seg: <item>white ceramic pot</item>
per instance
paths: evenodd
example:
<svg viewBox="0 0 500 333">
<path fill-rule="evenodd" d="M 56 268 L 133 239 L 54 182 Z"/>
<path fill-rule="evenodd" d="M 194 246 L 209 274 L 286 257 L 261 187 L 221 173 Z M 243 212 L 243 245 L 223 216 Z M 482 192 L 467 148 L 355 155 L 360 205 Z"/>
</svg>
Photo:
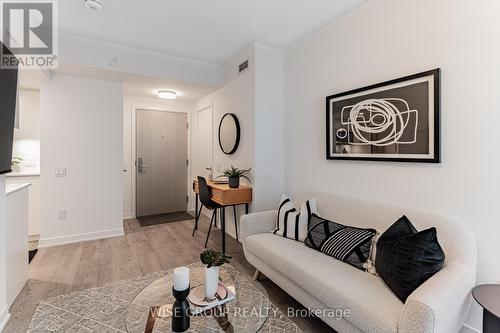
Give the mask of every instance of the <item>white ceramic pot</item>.
<svg viewBox="0 0 500 333">
<path fill-rule="evenodd" d="M 220 267 L 218 266 L 213 266 L 205 269 L 205 296 L 207 300 L 211 300 L 215 299 L 215 296 L 218 288 L 219 280 Z"/>
</svg>

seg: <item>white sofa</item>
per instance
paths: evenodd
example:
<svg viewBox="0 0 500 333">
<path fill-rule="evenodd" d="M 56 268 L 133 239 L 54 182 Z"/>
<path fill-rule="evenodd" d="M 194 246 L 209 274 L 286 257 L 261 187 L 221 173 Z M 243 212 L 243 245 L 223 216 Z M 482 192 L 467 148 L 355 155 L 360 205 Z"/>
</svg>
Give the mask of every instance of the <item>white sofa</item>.
<svg viewBox="0 0 500 333">
<path fill-rule="evenodd" d="M 382 333 L 397 332 L 411 333 L 428 332 L 451 333 L 459 331 L 467 315 L 471 301 L 470 292 L 475 283 L 476 273 L 476 249 L 475 240 L 471 232 L 460 224 L 440 216 L 327 194 L 314 193 L 298 196 L 296 203 L 311 197 L 317 198 L 319 214 L 323 217 L 343 224 L 361 227 L 371 227 L 382 233 L 403 214 L 407 215 L 419 231 L 433 226 L 437 228 L 439 241 L 446 255 L 444 268 L 428 280 L 410 295 L 404 304 L 397 298 L 379 277 L 360 270 L 307 247 L 303 243 L 277 236 L 269 232 L 274 227 L 277 211 L 260 212 L 243 216 L 241 220 L 241 238 L 246 259 L 257 269 L 306 307 L 315 310 L 333 309 L 349 311 L 349 315 L 343 318 L 327 316 L 320 318 L 338 332 L 378 332 Z"/>
</svg>

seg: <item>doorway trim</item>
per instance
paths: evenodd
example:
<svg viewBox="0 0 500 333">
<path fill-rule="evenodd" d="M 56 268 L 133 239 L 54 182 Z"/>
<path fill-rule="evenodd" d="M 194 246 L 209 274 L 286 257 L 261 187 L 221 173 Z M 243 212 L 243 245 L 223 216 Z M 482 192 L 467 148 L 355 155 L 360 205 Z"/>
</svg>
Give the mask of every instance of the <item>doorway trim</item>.
<svg viewBox="0 0 500 333">
<path fill-rule="evenodd" d="M 197 114 L 205 110 L 210 108 L 211 110 L 211 118 L 212 136 L 212 149 L 210 153 L 211 159 L 211 166 L 213 170 L 214 158 L 214 153 L 213 144 L 214 138 L 213 140 L 214 120 L 214 114 L 213 101 L 210 102 L 201 107 L 195 110 L 195 115 L 197 116 Z M 196 126 L 198 127 L 199 125 L 197 121 L 197 117 L 196 118 Z"/>
<path fill-rule="evenodd" d="M 210 123 L 211 121 L 212 139 L 211 137 L 212 143 L 212 148 L 210 153 L 212 173 L 214 166 L 214 137 L 213 133 L 214 127 L 214 103 L 212 99 L 210 101 L 197 108 L 194 109 L 192 123 L 196 123 L 196 131 L 199 125 L 198 122 L 198 114 L 204 110 L 211 109 L 211 118 Z M 189 184 L 188 191 L 189 202 L 188 207 L 189 210 L 194 211 L 195 207 L 195 197 L 194 193 L 190 190 L 191 184 Z M 192 169 L 195 163 L 190 163 L 190 175 L 193 180 L 195 176 L 193 169 Z M 193 135 L 193 140 L 192 147 L 197 147 L 193 150 L 199 149 L 196 144 L 197 136 L 196 139 Z M 211 218 L 209 214 L 206 210 L 201 213 L 209 218 Z"/>
<path fill-rule="evenodd" d="M 132 182 L 131 187 L 131 200 L 132 218 L 136 218 L 137 205 L 136 200 L 137 183 L 136 182 L 137 175 L 136 154 L 136 149 L 137 115 L 138 110 L 151 111 L 158 111 L 163 112 L 187 114 L 187 121 L 188 125 L 187 134 L 187 153 L 189 164 L 187 167 L 187 175 L 186 184 L 189 197 L 190 189 L 191 189 L 189 180 L 191 179 L 191 113 L 187 111 L 179 111 L 169 110 L 164 108 L 147 106 L 133 105 L 132 108 L 131 131 L 131 165 L 130 169 Z"/>
</svg>

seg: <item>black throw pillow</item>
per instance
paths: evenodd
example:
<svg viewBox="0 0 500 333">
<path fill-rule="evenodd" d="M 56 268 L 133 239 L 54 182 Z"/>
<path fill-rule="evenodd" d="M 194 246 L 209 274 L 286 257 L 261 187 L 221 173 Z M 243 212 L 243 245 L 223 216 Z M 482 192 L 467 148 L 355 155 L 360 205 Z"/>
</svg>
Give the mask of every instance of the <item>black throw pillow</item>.
<svg viewBox="0 0 500 333">
<path fill-rule="evenodd" d="M 409 295 L 422 284 L 440 270 L 444 266 L 445 255 L 438 241 L 436 228 L 432 228 L 418 232 L 406 216 L 403 216 L 384 232 L 378 240 L 377 245 L 375 265 L 378 274 L 388 286 L 402 302 L 405 302 Z"/>
</svg>

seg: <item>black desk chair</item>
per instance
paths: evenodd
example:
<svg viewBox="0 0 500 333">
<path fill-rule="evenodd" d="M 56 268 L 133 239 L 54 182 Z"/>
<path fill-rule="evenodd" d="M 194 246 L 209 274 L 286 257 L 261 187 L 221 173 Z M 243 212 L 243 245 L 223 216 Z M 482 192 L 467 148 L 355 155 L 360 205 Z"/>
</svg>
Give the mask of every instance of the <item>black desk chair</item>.
<svg viewBox="0 0 500 333">
<path fill-rule="evenodd" d="M 209 228 L 207 235 L 205 244 L 205 248 L 207 247 L 208 241 L 211 231 L 212 225 L 217 223 L 217 209 L 222 209 L 225 207 L 213 201 L 210 197 L 210 190 L 204 177 L 198 176 L 198 186 L 199 198 L 201 202 L 201 206 L 199 212 L 194 213 L 198 215 L 196 220 L 198 220 L 201 214 L 202 208 L 205 207 L 210 210 L 213 210 Z M 237 218 L 236 209 L 233 205 L 234 211 L 234 218 L 235 228 L 237 240 L 238 240 Z M 193 237 L 197 228 L 196 223 L 193 231 L 192 235 Z"/>
<path fill-rule="evenodd" d="M 213 201 L 210 197 L 210 190 L 205 179 L 205 178 L 198 176 L 198 180 L 199 196 L 202 206 L 208 209 L 213 211 L 208 232 L 206 237 L 205 248 L 207 247 L 208 241 L 213 223 L 217 218 L 217 209 L 222 208 L 222 206 Z M 201 215 L 201 208 L 200 213 Z M 194 230 L 193 233 L 194 235 Z"/>
</svg>

